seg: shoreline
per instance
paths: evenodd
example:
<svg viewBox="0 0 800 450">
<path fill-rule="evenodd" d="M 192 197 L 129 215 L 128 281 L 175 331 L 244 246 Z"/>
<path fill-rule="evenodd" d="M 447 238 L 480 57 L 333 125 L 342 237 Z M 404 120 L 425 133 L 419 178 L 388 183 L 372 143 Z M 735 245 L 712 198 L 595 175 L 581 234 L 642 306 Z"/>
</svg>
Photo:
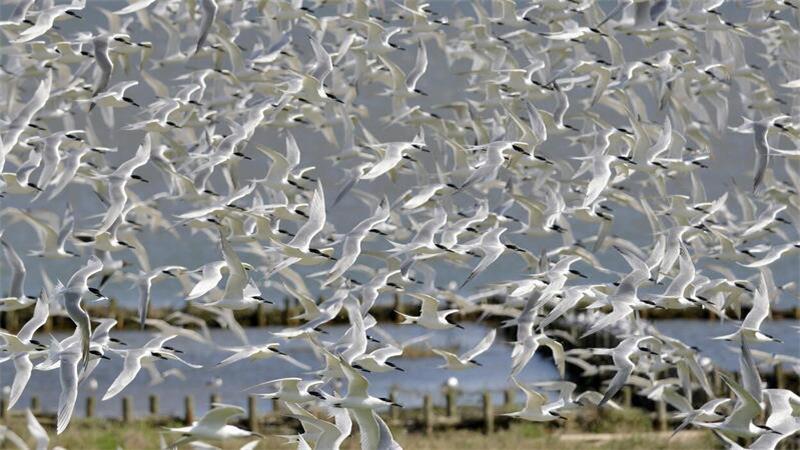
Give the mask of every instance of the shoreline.
<svg viewBox="0 0 800 450">
<path fill-rule="evenodd" d="M 293 318 L 304 311 L 297 300 L 288 298 L 275 304 L 262 304 L 255 308 L 248 310 L 235 311 L 234 316 L 243 327 L 296 326 L 303 322 Z M 120 305 L 112 298 L 106 305 L 86 307 L 91 318 L 113 318 L 117 320 L 116 330 L 139 330 L 138 310 Z M 701 308 L 640 310 L 640 317 L 650 320 L 718 320 L 717 316 L 709 310 Z M 212 314 L 187 301 L 183 308 L 151 308 L 148 319 L 167 320 L 171 314 L 178 313 L 190 314 L 203 320 L 209 328 L 222 328 Z M 374 305 L 370 312 L 379 323 L 400 323 L 400 318 L 396 311 L 404 312 L 414 311 L 417 306 L 402 302 L 396 297 L 392 305 Z M 32 317 L 34 307 L 9 312 L 0 312 L 0 329 L 15 333 Z M 51 315 L 43 327 L 44 332 L 61 331 L 71 331 L 75 326 L 65 315 L 57 316 Z M 793 309 L 779 310 L 771 310 L 770 320 L 800 320 L 800 305 Z M 470 313 L 460 313 L 455 316 L 461 322 L 475 322 L 481 315 L 478 311 Z M 728 311 L 733 318 L 744 318 L 751 308 L 744 307 L 739 311 Z M 346 313 L 342 312 L 329 323 L 334 324 L 348 324 Z M 498 298 L 490 298 L 487 304 L 503 304 L 502 300 Z"/>
</svg>

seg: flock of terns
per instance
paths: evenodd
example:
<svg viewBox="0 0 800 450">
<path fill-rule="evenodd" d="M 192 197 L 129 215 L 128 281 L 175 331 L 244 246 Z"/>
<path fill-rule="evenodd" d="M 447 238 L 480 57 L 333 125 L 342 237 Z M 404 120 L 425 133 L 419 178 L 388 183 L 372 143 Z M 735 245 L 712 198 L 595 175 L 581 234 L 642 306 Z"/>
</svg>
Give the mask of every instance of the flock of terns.
<svg viewBox="0 0 800 450">
<path fill-rule="evenodd" d="M 709 429 L 733 449 L 739 437 L 750 438 L 750 448 L 769 449 L 800 430 L 800 396 L 763 385 L 756 360 L 800 366 L 797 356 L 771 354 L 751 347 L 778 340 L 761 327 L 776 300 L 797 298 L 796 283 L 776 283 L 771 270 L 796 263 L 800 209 L 797 139 L 800 135 L 795 94 L 800 87 L 800 1 L 750 0 L 732 9 L 747 16 L 734 22 L 721 0 L 622 0 L 615 4 L 582 0 L 542 0 L 524 6 L 510 0 L 470 3 L 319 0 L 316 4 L 265 0 L 136 0 L 110 11 L 107 2 L 24 0 L 3 8 L 0 170 L 3 203 L 23 199 L 25 207 L 2 207 L 3 249 L 10 283 L 0 302 L 2 312 L 34 308 L 33 316 L 16 334 L 2 330 L 2 362 L 15 366 L 8 407 L 16 405 L 33 370 L 57 372 L 61 387 L 56 433 L 67 429 L 78 393 L 96 366 L 116 357 L 125 361 L 102 400 L 117 396 L 145 368 L 170 360 L 195 368 L 170 341 L 179 336 L 215 342 L 195 331 L 199 318 L 178 312 L 167 321 L 148 318 L 153 284 L 175 279 L 173 295 L 209 312 L 243 339 L 223 365 L 274 357 L 304 367 L 279 347 L 286 338 L 305 341 L 321 363 L 305 377 L 262 382 L 277 389 L 263 397 L 281 399 L 305 431 L 285 438 L 299 448 L 336 449 L 357 430 L 364 449 L 400 448 L 378 412 L 394 403 L 369 391 L 370 372 L 402 371 L 403 347 L 370 314 L 381 294 L 398 294 L 420 306 L 419 313 L 401 313 L 402 324 L 459 335 L 458 314 L 477 314 L 500 328 L 516 326 L 508 378 L 527 397 L 524 408 L 510 415 L 526 421 L 556 421 L 573 409 L 615 406 L 611 399 L 628 383 L 650 399 L 666 401 L 687 426 Z M 640 315 L 641 310 L 701 308 L 738 325 L 726 338 L 741 355 L 739 381 L 723 376 L 732 398 L 716 398 L 708 380 L 713 368 L 698 348 L 660 333 Z M 260 290 L 267 285 L 299 300 L 305 312 L 266 342 L 250 343 L 232 313 L 276 300 Z M 85 307 L 132 285 L 138 286 L 141 327 L 156 334 L 141 349 L 115 339 L 115 319 L 89 316 Z M 195 267 L 151 266 L 141 237 L 158 232 L 172 233 L 176 252 L 192 236 L 219 248 L 222 259 Z M 550 348 L 562 378 L 568 363 L 590 375 L 609 374 L 605 391 L 575 393 L 576 385 L 562 380 L 528 386 L 518 376 L 542 345 Z M 167 430 L 171 446 L 255 435 L 226 422 L 244 410 L 218 404 L 195 424 Z M 742 140 L 736 134 L 750 134 L 753 173 L 736 173 L 729 191 L 709 199 L 703 180 L 726 155 L 725 139 Z M 621 337 L 616 348 L 563 348 L 563 342 L 576 339 L 549 326 L 561 318 L 583 326 L 583 336 L 612 331 Z M 478 345 L 461 355 L 434 348 L 448 370 L 469 370 L 497 340 L 492 326 Z M 75 324 L 75 333 L 62 340 L 35 334 L 52 315 L 67 315 Z M 339 230 L 325 216 L 344 202 L 363 205 L 370 211 Z M 97 216 L 62 208 L 70 191 L 101 202 Z M 525 276 L 480 284 L 499 260 L 523 268 Z M 65 284 L 46 277 L 49 260 L 72 260 L 78 268 Z M 26 269 L 41 266 L 45 286 L 34 296 L 26 288 Z M 28 412 L 29 429 L 39 448 L 48 448 L 48 434 Z M 40 248 L 21 258 L 15 239 L 37 234 Z M 301 148 L 294 136 L 318 134 L 328 142 L 323 148 Z M 451 78 L 466 82 L 446 103 L 431 106 L 428 98 L 445 96 Z M 339 315 L 351 326 L 336 340 L 324 328 Z M 99 136 L 123 136 L 140 143 L 136 150 Z M 284 148 L 261 146 L 262 135 L 280 136 Z M 307 165 L 308 160 L 329 162 L 334 177 Z M 101 26 L 84 23 L 91 9 L 106 16 Z M 624 228 L 631 217 L 646 219 L 650 229 Z M 443 287 L 441 272 L 469 273 Z M 407 138 L 385 143 L 379 135 L 388 129 Z M 26 443 L 3 426 L 4 437 L 24 449 Z M 243 177 L 242 169 L 259 166 L 263 177 Z M 367 125 L 379 109 L 385 114 L 379 127 Z M 432 56 L 444 73 L 427 73 Z M 384 186 L 404 187 L 402 195 L 389 195 Z M 613 365 L 595 365 L 597 357 L 610 356 Z M 325 292 L 326 300 L 316 303 L 311 292 Z M 620 271 L 607 260 L 629 265 Z"/>
</svg>

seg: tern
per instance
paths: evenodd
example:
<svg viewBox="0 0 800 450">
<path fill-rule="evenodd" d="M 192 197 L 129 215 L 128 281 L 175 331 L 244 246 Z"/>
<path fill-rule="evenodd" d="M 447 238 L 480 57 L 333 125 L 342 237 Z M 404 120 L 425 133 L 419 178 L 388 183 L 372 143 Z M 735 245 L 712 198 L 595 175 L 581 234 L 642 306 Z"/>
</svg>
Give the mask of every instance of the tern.
<svg viewBox="0 0 800 450">
<path fill-rule="evenodd" d="M 457 309 L 438 310 L 439 300 L 427 294 L 409 294 L 413 297 L 421 301 L 422 305 L 420 312 L 420 316 L 411 316 L 395 311 L 403 320 L 400 324 L 417 324 L 425 328 L 433 330 L 446 330 L 454 327 L 464 329 L 461 325 L 447 321 L 448 316 L 460 311 Z"/>
<path fill-rule="evenodd" d="M 547 398 L 537 391 L 522 384 L 512 377 L 514 384 L 524 393 L 526 398 L 523 410 L 502 414 L 504 415 L 529 421 L 538 422 L 544 422 L 561 419 L 565 420 L 567 419 L 556 411 L 564 406 L 561 400 L 554 403 L 547 403 Z"/>
<path fill-rule="evenodd" d="M 445 368 L 449 370 L 460 370 L 483 365 L 474 360 L 476 357 L 485 352 L 491 347 L 496 335 L 496 330 L 492 329 L 487 334 L 477 345 L 461 355 L 457 355 L 453 353 L 438 349 L 432 349 L 433 352 L 444 358 L 446 363 L 439 368 Z"/>
<path fill-rule="evenodd" d="M 181 434 L 183 436 L 171 444 L 169 448 L 176 448 L 181 445 L 189 443 L 198 440 L 204 440 L 221 441 L 230 439 L 251 437 L 256 436 L 263 439 L 261 435 L 252 431 L 242 429 L 236 426 L 227 424 L 228 421 L 234 417 L 246 414 L 244 409 L 236 406 L 221 404 L 214 404 L 211 409 L 197 421 L 190 426 L 171 428 L 166 428 L 168 431 Z"/>
</svg>

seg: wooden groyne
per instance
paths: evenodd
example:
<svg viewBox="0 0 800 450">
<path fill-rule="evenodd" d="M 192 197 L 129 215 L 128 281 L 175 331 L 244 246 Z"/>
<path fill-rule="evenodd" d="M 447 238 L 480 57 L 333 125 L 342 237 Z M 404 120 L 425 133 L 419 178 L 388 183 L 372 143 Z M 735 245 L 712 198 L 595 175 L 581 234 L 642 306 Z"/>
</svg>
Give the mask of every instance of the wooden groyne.
<svg viewBox="0 0 800 450">
<path fill-rule="evenodd" d="M 235 311 L 234 315 L 239 323 L 245 327 L 290 326 L 299 325 L 301 321 L 293 318 L 304 312 L 298 301 L 292 298 L 285 298 L 273 304 L 261 304 L 249 310 Z M 120 306 L 113 298 L 104 305 L 86 307 L 91 317 L 99 317 L 115 318 L 118 322 L 115 329 L 135 330 L 139 328 L 138 311 L 134 308 Z M 651 320 L 684 319 L 691 320 L 717 320 L 716 316 L 708 310 L 700 308 L 688 308 L 684 309 L 666 310 L 657 309 L 640 311 L 641 317 Z M 392 304 L 375 304 L 370 311 L 379 323 L 391 323 L 400 321 L 395 311 L 417 313 L 419 306 L 417 302 L 403 301 L 400 295 L 396 295 Z M 151 308 L 148 318 L 165 320 L 178 311 L 203 319 L 209 328 L 220 328 L 213 314 L 187 301 L 181 308 Z M 0 327 L 11 332 L 15 332 L 32 317 L 34 307 L 10 312 L 0 312 Z M 49 317 L 43 328 L 45 332 L 68 330 L 72 330 L 74 325 L 66 315 L 56 315 Z M 792 319 L 800 321 L 800 307 L 792 309 L 771 311 L 772 320 Z M 463 322 L 477 321 L 481 316 L 480 312 L 456 314 L 457 320 Z M 347 314 L 343 311 L 329 323 L 335 324 L 344 324 L 348 322 Z M 743 317 L 750 311 L 747 307 L 738 312 L 731 311 L 729 315 L 733 317 Z M 487 300 L 487 304 L 504 304 L 504 299 L 496 297 Z M 486 323 L 493 324 L 499 322 L 496 318 L 490 317 Z"/>
<path fill-rule="evenodd" d="M 442 395 L 422 394 L 422 407 L 412 408 L 391 407 L 381 412 L 382 417 L 394 428 L 400 427 L 410 432 L 421 432 L 429 435 L 439 430 L 454 429 L 479 430 L 488 434 L 507 428 L 515 419 L 504 414 L 520 409 L 524 406 L 524 400 L 517 397 L 518 391 L 511 388 L 504 390 L 487 390 L 467 392 L 454 388 L 443 388 Z M 119 412 L 116 416 L 107 416 L 102 419 L 124 423 L 145 422 L 158 426 L 177 423 L 190 424 L 201 416 L 204 411 L 198 411 L 194 396 L 185 396 L 182 411 L 179 415 L 164 414 L 160 409 L 161 405 L 160 398 L 154 394 L 146 397 L 147 413 L 136 414 L 136 402 L 146 400 L 132 396 L 118 398 Z M 300 423 L 284 415 L 288 411 L 281 401 L 271 398 L 271 408 L 264 410 L 259 409 L 259 396 L 249 395 L 245 405 L 241 405 L 247 413 L 239 419 L 239 425 L 258 432 L 278 433 L 287 430 L 301 430 Z M 43 411 L 39 397 L 31 396 L 29 408 L 43 424 L 54 424 L 56 418 L 54 411 Z M 83 407 L 76 405 L 75 418 L 96 419 L 97 398 L 89 395 L 85 400 Z M 652 413 L 639 413 L 651 419 L 653 429 L 662 429 L 670 420 L 664 408 Z M 6 398 L 1 398 L 0 403 L 0 419 L 7 421 L 13 416 L 22 416 L 24 409 L 19 406 L 13 410 L 6 409 Z M 211 394 L 208 405 L 223 402 L 222 396 Z M 401 388 L 392 388 L 390 399 L 398 401 Z M 581 413 L 577 410 L 571 413 L 574 418 Z M 445 403 L 435 403 L 440 397 Z M 559 427 L 554 421 L 550 426 Z M 495 401 L 499 396 L 502 401 Z"/>
</svg>

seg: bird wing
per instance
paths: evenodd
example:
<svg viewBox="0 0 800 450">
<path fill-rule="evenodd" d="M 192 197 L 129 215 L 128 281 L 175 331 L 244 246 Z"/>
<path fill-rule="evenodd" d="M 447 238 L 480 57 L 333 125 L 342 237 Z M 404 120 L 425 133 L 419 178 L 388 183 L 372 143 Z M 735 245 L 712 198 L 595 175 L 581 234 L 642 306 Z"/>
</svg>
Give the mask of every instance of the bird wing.
<svg viewBox="0 0 800 450">
<path fill-rule="evenodd" d="M 24 390 L 31 376 L 33 366 L 28 353 L 20 353 L 13 356 L 13 362 L 15 370 L 15 374 L 9 395 L 8 408 L 10 409 L 17 402 Z"/>
<path fill-rule="evenodd" d="M 242 295 L 248 283 L 248 276 L 240 258 L 238 254 L 233 248 L 228 241 L 220 229 L 220 244 L 229 272 L 228 278 L 225 287 L 223 298 L 235 298 Z"/>
<path fill-rule="evenodd" d="M 29 341 L 40 327 L 45 324 L 49 315 L 49 304 L 46 298 L 45 290 L 43 290 L 36 303 L 33 315 L 23 326 L 17 334 L 17 336 L 20 340 Z"/>
<path fill-rule="evenodd" d="M 123 15 L 128 14 L 142 10 L 146 8 L 157 0 L 138 0 L 134 2 L 123 8 L 113 12 L 113 14 L 119 15 Z"/>
<path fill-rule="evenodd" d="M 109 387 L 102 399 L 104 401 L 109 399 L 115 396 L 125 388 L 136 376 L 141 369 L 141 360 L 149 350 L 145 349 L 130 350 L 126 353 L 122 370 Z"/>
<path fill-rule="evenodd" d="M 391 430 L 379 415 L 372 411 L 372 413 L 379 430 L 379 439 L 376 448 L 378 450 L 403 450 L 399 443 L 395 441 L 392 435 Z"/>
<path fill-rule="evenodd" d="M 109 56 L 109 47 L 108 49 L 109 40 L 108 36 L 99 36 L 93 40 L 95 61 L 100 70 L 100 74 L 95 87 L 92 93 L 92 97 L 96 96 L 100 93 L 105 91 L 108 85 L 113 69 L 113 64 Z"/>
<path fill-rule="evenodd" d="M 3 240 L 0 240 L 4 248 L 7 260 L 11 269 L 10 285 L 8 293 L 9 297 L 15 297 L 20 299 L 24 297 L 24 283 L 26 275 L 26 269 L 23 261 L 7 241 Z"/>
<path fill-rule="evenodd" d="M 754 141 L 756 152 L 754 175 L 753 190 L 755 191 L 762 182 L 768 165 L 770 157 L 769 147 L 767 139 L 767 127 L 760 123 L 753 123 L 754 137 Z"/>
<path fill-rule="evenodd" d="M 144 329 L 145 324 L 148 314 L 151 298 L 151 294 L 152 278 L 146 275 L 141 277 L 138 284 L 139 294 L 138 304 L 139 310 L 140 328 Z"/>
<path fill-rule="evenodd" d="M 348 382 L 347 396 L 360 397 L 366 397 L 369 395 L 367 391 L 368 389 L 368 380 L 360 374 L 348 364 L 340 360 L 338 360 Z"/>
<path fill-rule="evenodd" d="M 376 415 L 374 411 L 370 409 L 354 408 L 349 410 L 354 417 L 360 431 L 361 448 L 366 449 L 377 449 L 380 438 L 380 429 L 376 419 Z"/>
<path fill-rule="evenodd" d="M 38 421 L 30 409 L 26 409 L 26 417 L 27 429 L 29 433 L 34 439 L 36 443 L 36 450 L 47 450 L 49 443 L 49 437 L 46 431 Z"/>
<path fill-rule="evenodd" d="M 560 373 L 563 379 L 565 372 L 565 354 L 564 349 L 561 343 L 551 338 L 547 337 L 540 337 L 538 340 L 541 345 L 546 345 L 552 352 L 553 358 Z"/>
<path fill-rule="evenodd" d="M 191 300 L 203 296 L 217 286 L 222 277 L 222 268 L 226 266 L 225 262 L 221 261 L 205 264 L 202 268 L 202 276 L 199 282 L 192 288 L 187 297 L 187 300 Z"/>
<path fill-rule="evenodd" d="M 415 293 L 413 294 L 409 294 L 421 301 L 422 303 L 420 315 L 426 315 L 435 316 L 437 313 L 439 302 L 436 298 L 426 294 Z"/>
<path fill-rule="evenodd" d="M 78 391 L 78 364 L 81 358 L 81 354 L 75 347 L 64 351 L 59 355 L 60 363 L 60 383 L 61 389 L 59 397 L 59 402 L 57 420 L 57 434 L 61 434 L 66 428 L 71 418 L 77 397 Z"/>
<path fill-rule="evenodd" d="M 308 220 L 299 229 L 292 240 L 287 245 L 293 247 L 303 249 L 308 249 L 313 238 L 324 228 L 326 221 L 325 202 L 324 191 L 321 183 L 317 184 L 309 209 Z"/>
<path fill-rule="evenodd" d="M 427 50 L 424 41 L 420 41 L 414 68 L 409 72 L 406 78 L 406 86 L 410 91 L 414 91 L 419 80 L 427 70 L 428 62 Z"/>
<path fill-rule="evenodd" d="M 753 294 L 753 304 L 751 309 L 743 321 L 741 327 L 756 330 L 760 329 L 761 324 L 768 316 L 770 312 L 770 307 L 765 276 L 762 273 L 760 285 Z"/>
<path fill-rule="evenodd" d="M 217 367 L 222 367 L 248 358 L 254 354 L 259 350 L 255 347 L 247 348 L 241 349 L 237 351 L 217 364 Z"/>
<path fill-rule="evenodd" d="M 195 54 L 202 48 L 208 36 L 218 11 L 218 6 L 216 0 L 202 0 L 203 14 L 202 21 L 200 27 L 200 32 L 195 50 Z"/>
<path fill-rule="evenodd" d="M 203 416 L 202 416 L 195 427 L 220 428 L 225 425 L 230 418 L 245 414 L 245 410 L 242 408 L 237 406 L 220 404 L 215 404 L 213 408 Z"/>
<path fill-rule="evenodd" d="M 487 351 L 491 346 L 495 339 L 496 335 L 496 329 L 491 329 L 481 341 L 474 347 L 468 351 L 463 354 L 459 359 L 463 361 L 470 361 L 479 355 Z"/>
</svg>

